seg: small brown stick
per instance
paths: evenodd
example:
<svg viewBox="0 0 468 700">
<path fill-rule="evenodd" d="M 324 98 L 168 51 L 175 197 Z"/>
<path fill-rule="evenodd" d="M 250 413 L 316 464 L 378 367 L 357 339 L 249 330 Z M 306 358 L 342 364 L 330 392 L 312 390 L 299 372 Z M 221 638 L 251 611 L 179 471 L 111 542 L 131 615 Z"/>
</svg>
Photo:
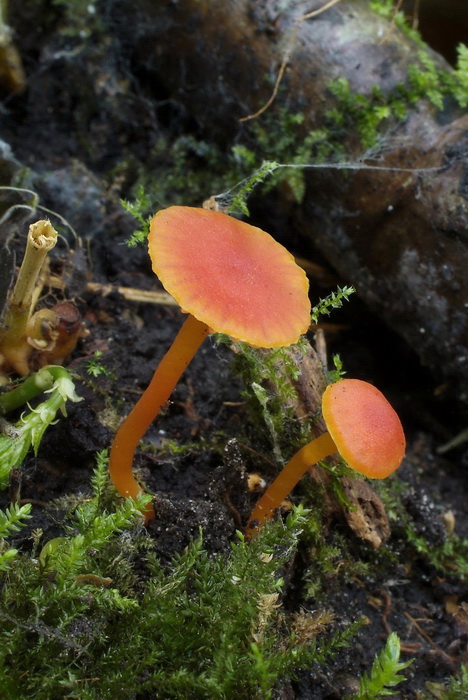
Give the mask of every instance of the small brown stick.
<svg viewBox="0 0 468 700">
<path fill-rule="evenodd" d="M 141 290 L 136 288 L 119 286 L 117 287 L 110 284 L 104 284 L 93 282 L 87 282 L 87 290 L 93 292 L 102 294 L 102 296 L 106 296 L 113 292 L 119 292 L 126 300 L 136 302 L 151 303 L 157 305 L 178 306 L 178 304 L 171 295 L 164 291 L 153 291 Z"/>
<path fill-rule="evenodd" d="M 276 464 L 264 455 L 253 448 L 242 442 L 238 442 L 239 447 L 240 447 L 250 452 L 259 458 L 264 462 L 277 469 L 277 464 Z"/>
<path fill-rule="evenodd" d="M 419 16 L 420 4 L 420 0 L 415 0 L 414 4 L 413 15 L 412 28 L 417 31 L 419 24 Z"/>
<path fill-rule="evenodd" d="M 405 617 L 409 620 L 419 635 L 424 638 L 437 653 L 442 658 L 451 666 L 455 665 L 454 664 L 454 660 L 436 644 L 420 625 L 419 625 L 417 620 L 412 617 L 408 612 L 404 612 Z"/>
<path fill-rule="evenodd" d="M 387 635 L 390 635 L 392 633 L 392 629 L 389 624 L 387 620 L 388 616 L 390 613 L 392 605 L 392 600 L 390 594 L 384 589 L 380 589 L 379 592 L 383 597 L 385 602 L 385 606 L 384 610 L 382 614 L 382 619 L 385 629 Z M 407 643 L 401 642 L 400 649 L 401 653 L 412 654 L 416 653 L 420 650 L 422 645 L 419 643 Z"/>
<path fill-rule="evenodd" d="M 422 646 L 420 643 L 406 643 L 402 642 L 400 645 L 400 649 L 401 653 L 409 654 L 413 655 L 421 650 Z"/>
<path fill-rule="evenodd" d="M 390 24 L 382 39 L 380 40 L 378 45 L 381 45 L 385 43 L 387 39 L 393 31 L 395 27 L 396 17 L 401 7 L 403 0 L 397 0 L 396 6 L 395 6 Z"/>
<path fill-rule="evenodd" d="M 392 630 L 387 620 L 388 616 L 390 613 L 392 605 L 392 600 L 390 595 L 384 588 L 378 591 L 383 597 L 385 602 L 385 606 L 384 610 L 382 614 L 382 621 L 384 625 L 386 631 L 389 636 L 391 634 Z"/>
<path fill-rule="evenodd" d="M 417 631 L 430 645 L 434 647 L 436 646 L 430 637 L 418 623 L 417 620 L 412 617 L 409 613 L 405 612 L 404 611 L 404 616 L 408 619 Z"/>
<path fill-rule="evenodd" d="M 37 499 L 25 498 L 26 499 L 21 499 L 17 502 L 21 505 L 29 504 L 45 508 L 49 505 L 45 502 Z"/>
<path fill-rule="evenodd" d="M 301 23 L 326 11 L 342 0 L 330 0 L 325 6 L 301 16 L 294 21 L 294 27 L 289 40 L 287 49 L 283 57 L 271 96 L 265 104 L 256 112 L 245 117 L 239 119 L 240 122 L 245 122 L 257 118 L 269 108 L 276 98 L 286 69 L 289 63 L 295 43 L 299 29 Z"/>
<path fill-rule="evenodd" d="M 243 527 L 242 519 L 238 511 L 233 504 L 230 497 L 229 493 L 226 489 L 223 494 L 225 503 L 228 509 L 232 515 L 238 529 L 241 531 Z"/>
</svg>

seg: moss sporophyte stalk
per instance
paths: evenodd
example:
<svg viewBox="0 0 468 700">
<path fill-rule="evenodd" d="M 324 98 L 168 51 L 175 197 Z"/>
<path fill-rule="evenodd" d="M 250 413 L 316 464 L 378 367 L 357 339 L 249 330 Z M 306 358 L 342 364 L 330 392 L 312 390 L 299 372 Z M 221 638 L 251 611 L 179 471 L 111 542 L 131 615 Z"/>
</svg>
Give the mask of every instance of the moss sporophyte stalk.
<svg viewBox="0 0 468 700">
<path fill-rule="evenodd" d="M 139 441 L 172 392 L 182 374 L 207 335 L 212 332 L 220 332 L 255 347 L 280 347 L 296 343 L 310 325 L 310 307 L 307 277 L 289 252 L 264 231 L 219 212 L 189 207 L 174 206 L 157 213 L 150 223 L 149 250 L 154 270 L 166 289 L 189 315 L 173 344 L 157 368 L 150 384 L 117 432 L 110 453 L 110 476 L 117 490 L 124 496 L 134 497 L 142 491 L 132 472 L 133 455 Z M 150 506 L 145 513 L 146 521 L 154 517 L 154 510 Z"/>
</svg>

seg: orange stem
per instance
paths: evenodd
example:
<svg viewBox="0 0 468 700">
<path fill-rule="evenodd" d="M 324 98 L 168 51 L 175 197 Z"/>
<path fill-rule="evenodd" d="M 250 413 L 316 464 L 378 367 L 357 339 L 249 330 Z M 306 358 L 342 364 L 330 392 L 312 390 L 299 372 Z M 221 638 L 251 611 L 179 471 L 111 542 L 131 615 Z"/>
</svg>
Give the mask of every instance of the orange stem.
<svg viewBox="0 0 468 700">
<path fill-rule="evenodd" d="M 122 496 L 135 498 L 142 490 L 133 473 L 133 458 L 137 446 L 147 429 L 158 414 L 162 406 L 166 403 L 184 371 L 209 333 L 208 326 L 189 314 L 176 338 L 156 369 L 149 385 L 117 431 L 111 448 L 109 466 L 110 477 L 116 489 Z M 148 505 L 144 513 L 147 522 L 155 517 L 153 505 Z"/>
<path fill-rule="evenodd" d="M 326 432 L 300 449 L 287 464 L 261 497 L 253 510 L 246 527 L 246 535 L 251 537 L 265 521 L 271 518 L 276 510 L 310 467 L 333 453 L 337 452 L 337 448 L 329 433 Z"/>
</svg>

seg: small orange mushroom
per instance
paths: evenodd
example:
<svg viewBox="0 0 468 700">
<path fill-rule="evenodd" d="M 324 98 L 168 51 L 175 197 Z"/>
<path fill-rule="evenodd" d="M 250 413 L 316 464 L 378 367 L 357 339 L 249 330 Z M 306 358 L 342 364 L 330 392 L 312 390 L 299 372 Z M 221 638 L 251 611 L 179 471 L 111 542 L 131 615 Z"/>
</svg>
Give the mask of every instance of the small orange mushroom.
<svg viewBox="0 0 468 700">
<path fill-rule="evenodd" d="M 223 333 L 256 347 L 278 347 L 294 344 L 310 325 L 310 307 L 307 277 L 289 252 L 264 231 L 222 213 L 192 207 L 172 206 L 159 212 L 152 218 L 148 240 L 153 269 L 165 288 L 179 303 L 183 311 L 189 314 L 172 345 L 158 366 L 149 385 L 118 430 L 111 449 L 109 468 L 112 481 L 121 495 L 133 498 L 142 491 L 132 472 L 133 457 L 137 444 L 172 392 L 178 381 L 206 336 L 213 331 Z M 154 518 L 154 509 L 150 505 L 145 513 L 146 520 Z"/>
<path fill-rule="evenodd" d="M 352 469 L 372 479 L 383 479 L 395 471 L 401 463 L 405 453 L 406 442 L 402 426 L 398 416 L 383 394 L 375 387 L 367 382 L 355 379 L 343 379 L 327 387 L 322 398 L 322 412 L 328 431 L 301 448 L 287 464 L 258 501 L 248 521 L 246 533 L 251 535 L 272 515 L 310 467 L 334 453 L 338 452 Z"/>
</svg>

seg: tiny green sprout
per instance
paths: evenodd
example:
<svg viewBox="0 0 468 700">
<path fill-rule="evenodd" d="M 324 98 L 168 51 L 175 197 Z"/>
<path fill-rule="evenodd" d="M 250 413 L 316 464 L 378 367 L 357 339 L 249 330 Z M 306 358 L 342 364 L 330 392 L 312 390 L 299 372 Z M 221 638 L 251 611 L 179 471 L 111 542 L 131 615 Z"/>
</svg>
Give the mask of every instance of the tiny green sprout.
<svg viewBox="0 0 468 700">
<path fill-rule="evenodd" d="M 351 294 L 355 293 L 355 289 L 351 286 L 344 286 L 342 287 L 338 286 L 336 291 L 331 292 L 328 296 L 323 299 L 320 299 L 318 303 L 312 308 L 311 318 L 313 323 L 318 323 L 320 315 L 330 315 L 332 309 L 342 308 L 343 302 L 348 300 Z"/>
<path fill-rule="evenodd" d="M 141 184 L 136 193 L 136 198 L 134 202 L 124 200 L 120 200 L 121 206 L 140 224 L 140 228 L 135 230 L 127 240 L 126 243 L 128 247 L 135 247 L 145 241 L 148 237 L 151 218 L 149 214 L 152 209 L 152 204 L 148 195 Z"/>
<path fill-rule="evenodd" d="M 271 161 L 264 161 L 261 166 L 229 192 L 224 194 L 232 195 L 232 200 L 228 210 L 231 212 L 240 212 L 248 217 L 249 213 L 246 201 L 256 186 L 264 181 L 278 167 L 278 163 Z"/>
<path fill-rule="evenodd" d="M 335 353 L 332 358 L 334 369 L 329 371 L 328 374 L 329 382 L 334 383 L 342 379 L 346 373 L 343 367 L 343 363 L 339 354 Z"/>
<path fill-rule="evenodd" d="M 111 379 L 116 379 L 116 375 L 104 365 L 101 361 L 102 351 L 96 351 L 91 359 L 88 360 L 87 365 L 87 372 L 90 376 L 97 377 L 103 375 Z"/>
<path fill-rule="evenodd" d="M 398 635 L 393 631 L 389 636 L 385 646 L 381 653 L 375 657 L 371 670 L 369 674 L 364 674 L 360 681 L 360 689 L 358 693 L 355 697 L 358 700 L 371 700 L 385 696 L 394 695 L 393 688 L 407 679 L 399 672 L 405 669 L 413 663 L 413 658 L 407 662 L 399 662 L 400 652 L 400 641 Z"/>
</svg>

